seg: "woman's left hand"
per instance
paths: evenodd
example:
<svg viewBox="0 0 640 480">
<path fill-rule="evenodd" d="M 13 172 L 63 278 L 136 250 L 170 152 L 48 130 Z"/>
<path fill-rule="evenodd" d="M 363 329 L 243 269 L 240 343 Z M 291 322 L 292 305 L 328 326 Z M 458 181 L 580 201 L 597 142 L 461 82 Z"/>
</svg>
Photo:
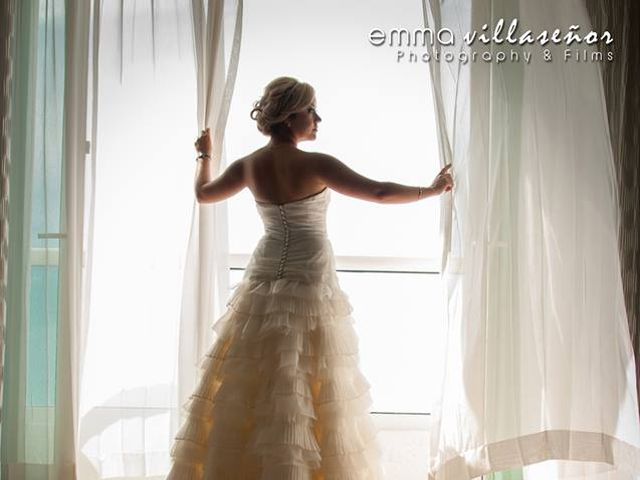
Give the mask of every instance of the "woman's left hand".
<svg viewBox="0 0 640 480">
<path fill-rule="evenodd" d="M 454 185 L 453 178 L 451 174 L 448 170 L 452 167 L 452 164 L 447 164 L 438 174 L 435 178 L 432 183 L 431 188 L 439 194 L 450 191 Z"/>
<path fill-rule="evenodd" d="M 204 130 L 202 130 L 201 134 L 196 141 L 195 146 L 196 150 L 200 153 L 205 153 L 211 156 L 212 152 L 212 147 L 213 141 L 209 126 Z"/>
</svg>

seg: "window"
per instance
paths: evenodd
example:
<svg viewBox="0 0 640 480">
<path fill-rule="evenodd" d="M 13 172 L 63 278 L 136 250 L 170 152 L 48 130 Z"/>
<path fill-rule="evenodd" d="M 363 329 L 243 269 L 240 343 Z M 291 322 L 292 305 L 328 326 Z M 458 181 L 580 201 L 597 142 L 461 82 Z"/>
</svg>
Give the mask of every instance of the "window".
<svg viewBox="0 0 640 480">
<path fill-rule="evenodd" d="M 58 265 L 61 189 L 62 100 L 64 83 L 64 53 L 59 46 L 64 44 L 64 10 L 58 1 L 33 5 L 20 10 L 30 24 L 19 34 L 19 41 L 31 46 L 37 55 L 29 65 L 20 58 L 16 58 L 14 64 L 23 89 L 17 88 L 13 100 L 15 118 L 23 120 L 12 126 L 12 154 L 16 171 L 11 173 L 11 193 L 12 211 L 17 215 L 10 220 L 11 228 L 24 233 L 13 246 L 9 261 L 15 274 L 14 286 L 21 289 L 21 293 L 7 299 L 13 303 L 11 320 L 14 340 L 10 367 L 14 381 L 10 395 L 15 401 L 14 412 L 23 451 L 21 459 L 28 464 L 46 465 L 54 456 L 54 435 L 57 418 L 55 414 L 58 349 L 59 270 Z"/>
<path fill-rule="evenodd" d="M 58 325 L 58 270 L 62 168 L 62 103 L 64 83 L 64 55 L 59 55 L 59 46 L 64 40 L 64 9 L 58 9 L 54 16 L 53 4 L 40 4 L 37 40 L 38 56 L 34 74 L 36 87 L 34 129 L 27 135 L 33 135 L 32 167 L 31 176 L 31 199 L 29 279 L 28 294 L 27 383 L 26 400 L 27 406 L 34 407 L 34 418 L 37 418 L 37 407 L 53 407 L 55 403 L 57 329 Z"/>
<path fill-rule="evenodd" d="M 435 124 L 427 64 L 397 63 L 393 50 L 376 48 L 368 43 L 368 33 L 373 28 L 388 29 L 394 27 L 417 28 L 416 19 L 421 19 L 420 4 L 405 2 L 375 2 L 347 8 L 337 2 L 308 4 L 291 0 L 277 10 L 286 8 L 289 13 L 286 19 L 260 2 L 249 2 L 245 10 L 242 51 L 225 144 L 229 162 L 262 146 L 266 141 L 249 118 L 253 102 L 259 98 L 265 85 L 276 76 L 294 76 L 313 85 L 317 93 L 317 110 L 322 118 L 317 141 L 300 143 L 300 148 L 331 153 L 359 172 L 375 179 L 417 185 L 428 185 L 439 170 Z M 380 205 L 346 197 L 332 191 L 328 217 L 328 231 L 336 256 L 340 284 L 350 298 L 360 342 L 361 368 L 372 385 L 373 411 L 383 413 L 427 413 L 437 386 L 441 345 L 439 332 L 442 327 L 442 296 L 439 291 L 439 201 L 434 198 L 406 205 Z M 250 192 L 246 190 L 229 201 L 232 285 L 240 279 L 249 256 L 263 232 Z M 277 27 L 286 20 L 286 28 Z"/>
</svg>

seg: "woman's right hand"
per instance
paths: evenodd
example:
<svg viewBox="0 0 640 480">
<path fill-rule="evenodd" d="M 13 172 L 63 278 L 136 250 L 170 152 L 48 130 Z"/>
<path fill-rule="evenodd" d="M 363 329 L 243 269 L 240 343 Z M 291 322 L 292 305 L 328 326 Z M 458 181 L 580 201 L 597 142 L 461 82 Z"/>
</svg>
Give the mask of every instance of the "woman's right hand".
<svg viewBox="0 0 640 480">
<path fill-rule="evenodd" d="M 430 187 L 432 189 L 439 194 L 450 191 L 454 185 L 452 175 L 447 171 L 451 168 L 452 164 L 448 164 L 440 171 L 433 181 Z"/>
<path fill-rule="evenodd" d="M 198 138 L 194 144 L 196 149 L 200 153 L 204 153 L 210 155 L 212 154 L 212 147 L 213 141 L 211 132 L 209 126 L 203 130 Z"/>
</svg>

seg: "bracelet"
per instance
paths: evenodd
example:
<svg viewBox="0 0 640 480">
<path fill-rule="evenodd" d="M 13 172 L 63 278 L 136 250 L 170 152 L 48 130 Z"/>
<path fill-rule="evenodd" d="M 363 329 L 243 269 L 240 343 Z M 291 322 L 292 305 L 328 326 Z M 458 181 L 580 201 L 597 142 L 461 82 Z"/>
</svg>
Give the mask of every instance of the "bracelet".
<svg viewBox="0 0 640 480">
<path fill-rule="evenodd" d="M 200 153 L 196 159 L 196 161 L 201 158 L 207 158 L 211 159 L 211 156 L 209 154 L 205 153 Z"/>
<path fill-rule="evenodd" d="M 419 186 L 418 189 L 418 199 L 421 199 L 423 191 L 423 187 L 421 186 Z"/>
</svg>

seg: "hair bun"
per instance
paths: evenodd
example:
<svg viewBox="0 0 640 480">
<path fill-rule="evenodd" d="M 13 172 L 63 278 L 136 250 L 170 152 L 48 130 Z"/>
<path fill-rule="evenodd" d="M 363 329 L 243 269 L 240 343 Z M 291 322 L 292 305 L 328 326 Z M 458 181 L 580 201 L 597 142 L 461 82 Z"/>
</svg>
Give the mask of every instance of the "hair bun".
<svg viewBox="0 0 640 480">
<path fill-rule="evenodd" d="M 257 120 L 259 115 L 263 114 L 262 113 L 262 108 L 260 107 L 255 107 L 251 110 L 250 115 L 250 116 L 253 120 Z"/>
<path fill-rule="evenodd" d="M 270 82 L 265 88 L 262 97 L 254 103 L 254 107 L 250 113 L 250 117 L 257 122 L 257 129 L 266 135 L 272 135 L 277 130 L 284 125 L 284 121 L 292 114 L 298 112 L 303 111 L 313 103 L 315 99 L 315 91 L 309 84 L 301 82 L 294 78 L 290 77 L 278 77 Z"/>
</svg>

